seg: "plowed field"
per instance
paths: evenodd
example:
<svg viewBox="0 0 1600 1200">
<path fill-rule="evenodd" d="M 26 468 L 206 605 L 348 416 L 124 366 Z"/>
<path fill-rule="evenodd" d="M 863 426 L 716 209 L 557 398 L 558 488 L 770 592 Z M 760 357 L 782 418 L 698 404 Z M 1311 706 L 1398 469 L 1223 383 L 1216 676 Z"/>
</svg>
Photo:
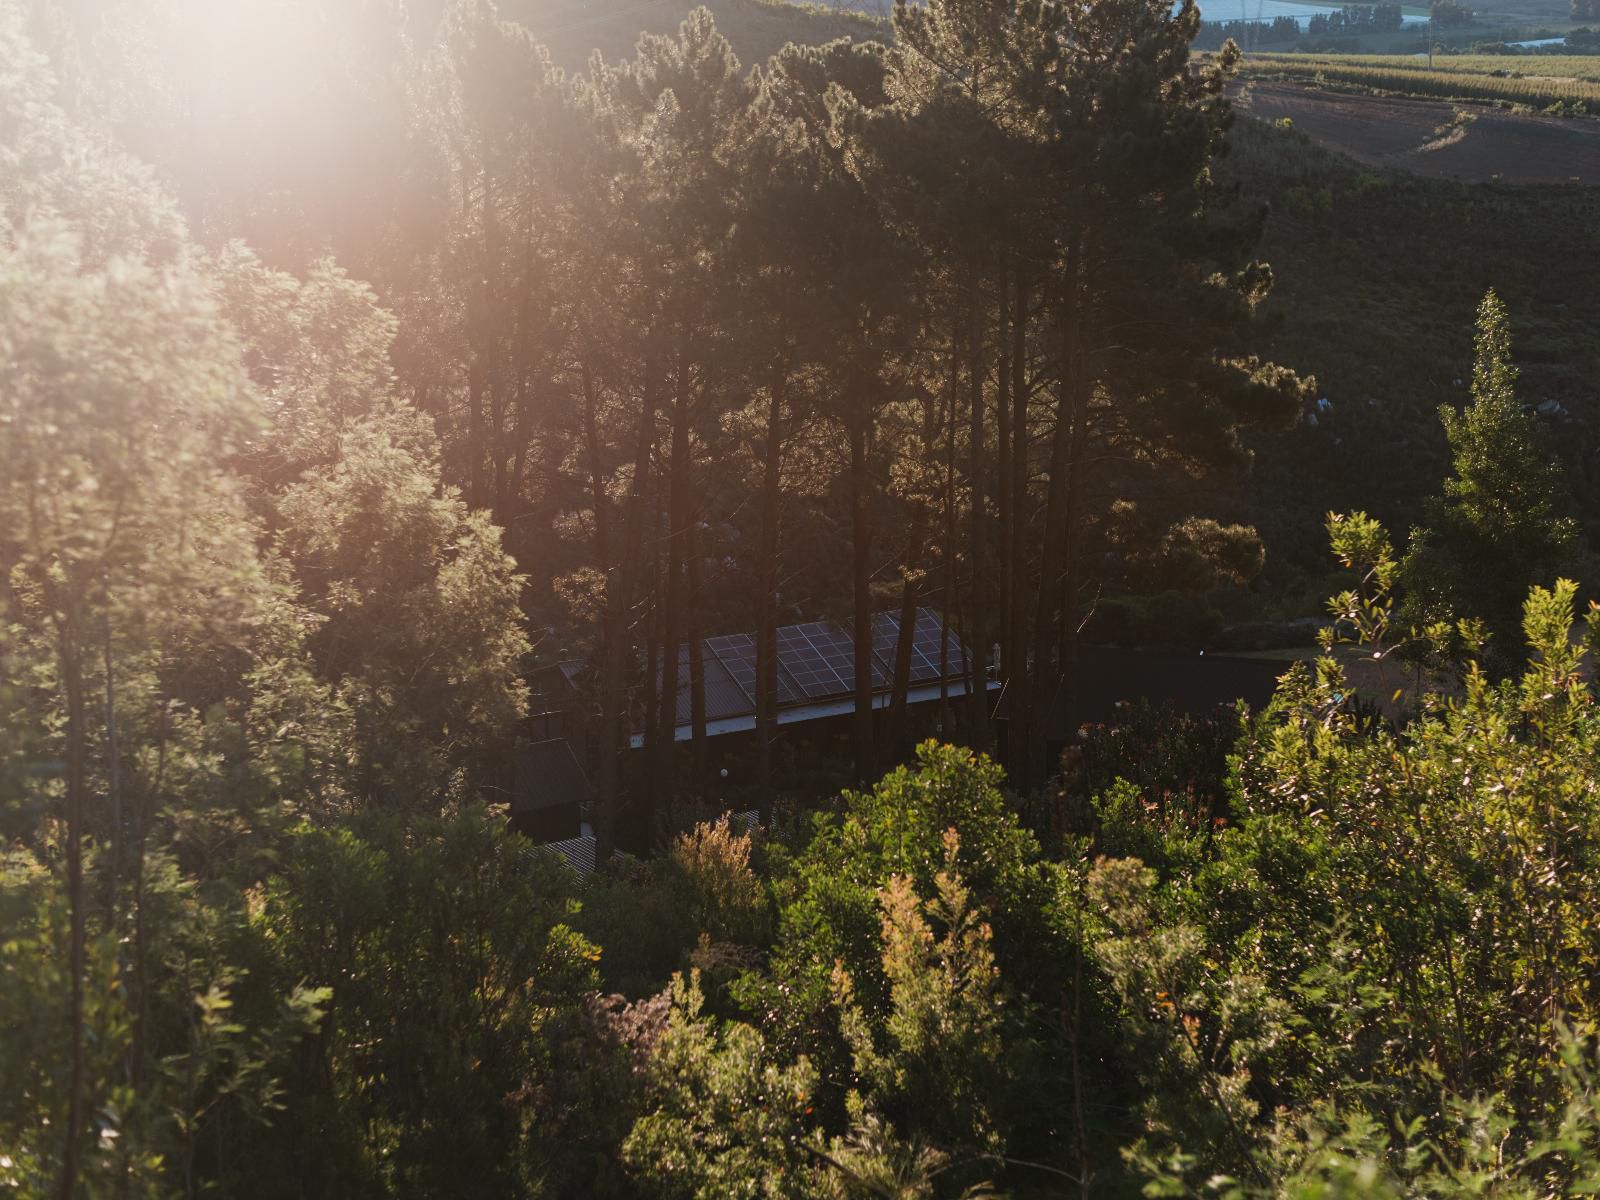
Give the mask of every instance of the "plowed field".
<svg viewBox="0 0 1600 1200">
<path fill-rule="evenodd" d="M 1471 181 L 1501 180 L 1518 184 L 1580 183 L 1600 186 L 1600 119 L 1527 116 L 1488 107 L 1335 92 L 1289 83 L 1255 80 L 1240 87 L 1239 99 L 1246 112 L 1271 123 L 1287 118 L 1312 140 L 1374 166 L 1392 167 L 1434 177 Z"/>
</svg>

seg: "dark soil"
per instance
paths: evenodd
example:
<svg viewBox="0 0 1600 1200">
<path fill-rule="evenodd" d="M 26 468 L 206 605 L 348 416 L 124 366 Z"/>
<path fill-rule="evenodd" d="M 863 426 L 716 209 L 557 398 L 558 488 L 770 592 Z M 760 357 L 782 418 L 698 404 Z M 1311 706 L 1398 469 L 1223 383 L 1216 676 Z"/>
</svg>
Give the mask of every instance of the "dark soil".
<svg viewBox="0 0 1600 1200">
<path fill-rule="evenodd" d="M 1498 178 L 1510 184 L 1600 183 L 1600 119 L 1531 116 L 1470 104 L 1336 92 L 1285 82 L 1251 81 L 1239 90 L 1240 105 L 1250 114 L 1273 123 L 1289 117 L 1295 128 L 1316 142 L 1373 166 L 1392 167 L 1431 177 L 1476 182 Z"/>
</svg>

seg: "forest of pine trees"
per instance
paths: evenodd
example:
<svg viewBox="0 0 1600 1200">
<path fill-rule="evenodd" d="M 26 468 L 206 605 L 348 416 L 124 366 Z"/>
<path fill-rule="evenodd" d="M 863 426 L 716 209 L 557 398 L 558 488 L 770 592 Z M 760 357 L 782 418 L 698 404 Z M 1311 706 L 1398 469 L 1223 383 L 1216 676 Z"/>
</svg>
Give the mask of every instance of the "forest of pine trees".
<svg viewBox="0 0 1600 1200">
<path fill-rule="evenodd" d="M 743 64 L 704 8 L 623 59 L 569 71 L 488 2 L 0 3 L 0 1182 L 18 1197 L 1429 1197 L 1582 1195 L 1600 1189 L 1599 719 L 1589 682 L 1600 617 L 1574 623 L 1586 553 L 1565 478 L 1516 392 L 1515 311 L 1482 299 L 1468 403 L 1441 413 L 1455 469 L 1398 552 L 1362 511 L 1327 518 L 1340 580 L 1320 658 L 1289 665 L 1268 708 L 1199 717 L 1143 708 L 1051 755 L 1044 714 L 1079 685 L 1075 651 L 1103 594 L 1144 591 L 1188 602 L 1254 577 L 1265 551 L 1237 498 L 1253 458 L 1304 412 L 1315 384 L 1262 350 L 1274 274 L 1257 256 L 1265 205 L 1214 171 L 1230 143 L 1232 46 L 1198 63 L 1193 0 L 942 0 L 896 5 L 884 40 L 801 45 Z M 598 747 L 589 877 L 507 827 L 502 780 L 530 711 L 530 677 L 558 651 L 579 661 Z M 825 616 L 855 635 L 848 787 L 805 788 L 779 749 L 776 628 Z M 934 606 L 977 653 L 942 741 L 910 745 L 903 672 L 882 715 L 872 712 L 871 614 Z M 676 802 L 710 798 L 702 638 L 755 630 L 757 706 L 748 792 L 762 820 L 667 822 Z M 1012 706 L 1003 756 L 982 682 L 992 671 Z M 686 754 L 674 747 L 675 697 L 686 686 L 695 716 Z"/>
</svg>

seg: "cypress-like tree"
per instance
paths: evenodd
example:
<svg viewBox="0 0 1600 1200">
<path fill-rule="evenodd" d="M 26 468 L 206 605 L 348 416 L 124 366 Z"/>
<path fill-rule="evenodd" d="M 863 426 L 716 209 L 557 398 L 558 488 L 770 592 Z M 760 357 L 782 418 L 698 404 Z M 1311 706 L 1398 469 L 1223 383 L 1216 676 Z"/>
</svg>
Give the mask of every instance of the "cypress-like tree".
<svg viewBox="0 0 1600 1200">
<path fill-rule="evenodd" d="M 1470 405 L 1459 413 L 1446 406 L 1439 412 L 1452 453 L 1453 473 L 1426 512 L 1426 525 L 1414 531 L 1400 576 L 1406 595 L 1402 615 L 1416 628 L 1453 617 L 1480 618 L 1491 640 L 1485 661 L 1498 672 L 1519 652 L 1522 605 L 1531 584 L 1549 585 L 1571 561 L 1576 541 L 1576 524 L 1564 511 L 1567 499 L 1564 471 L 1541 444 L 1536 422 L 1516 397 L 1517 370 L 1511 356 L 1510 329 L 1505 307 L 1492 289 L 1479 304 Z"/>
</svg>

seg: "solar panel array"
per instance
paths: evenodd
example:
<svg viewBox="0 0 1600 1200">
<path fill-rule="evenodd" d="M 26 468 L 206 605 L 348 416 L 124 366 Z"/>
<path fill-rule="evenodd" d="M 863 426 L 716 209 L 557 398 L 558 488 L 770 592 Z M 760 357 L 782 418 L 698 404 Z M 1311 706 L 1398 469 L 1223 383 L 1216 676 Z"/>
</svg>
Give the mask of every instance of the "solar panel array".
<svg viewBox="0 0 1600 1200">
<path fill-rule="evenodd" d="M 940 642 L 941 624 L 939 614 L 922 607 L 917 611 L 912 633 L 910 681 L 915 684 L 937 681 L 940 677 Z M 873 638 L 875 658 L 882 662 L 888 681 L 892 681 L 901 628 L 899 613 L 878 613 L 873 618 Z M 961 648 L 959 640 L 952 629 L 948 636 L 949 653 L 948 668 L 951 676 L 958 676 L 962 670 Z"/>
<path fill-rule="evenodd" d="M 947 670 L 953 676 L 960 674 L 964 669 L 962 645 L 953 628 L 941 630 L 941 617 L 931 609 L 919 608 L 913 632 L 914 668 L 919 658 L 924 664 L 924 674 L 919 676 L 914 669 L 913 680 L 937 680 L 940 676 L 940 645 L 942 632 L 948 649 Z"/>
<path fill-rule="evenodd" d="M 778 656 L 777 695 L 779 708 L 852 696 L 855 683 L 854 641 L 847 629 L 825 621 L 779 627 L 776 634 Z M 704 640 L 707 720 L 754 715 L 756 690 L 756 649 L 754 635 L 743 633 L 710 637 Z M 913 627 L 910 682 L 916 686 L 940 679 L 941 617 L 933 610 L 919 607 Z M 891 686 L 900 630 L 899 613 L 875 613 L 872 622 L 872 690 L 883 691 Z M 688 645 L 680 647 L 676 716 L 679 726 L 692 720 Z M 948 674 L 959 679 L 963 670 L 961 644 L 953 629 L 947 631 Z"/>
<path fill-rule="evenodd" d="M 820 631 L 825 628 L 819 622 L 806 625 L 785 626 L 777 630 L 778 661 L 807 699 L 819 700 L 832 696 L 848 694 L 852 689 L 837 672 L 813 641 L 807 631 Z"/>
<path fill-rule="evenodd" d="M 706 645 L 721 662 L 750 702 L 750 711 L 754 711 L 757 688 L 757 652 L 754 635 L 749 634 L 731 634 L 706 639 Z M 780 706 L 797 704 L 804 700 L 804 696 L 787 676 L 780 663 L 776 681 L 777 702 Z"/>
</svg>

